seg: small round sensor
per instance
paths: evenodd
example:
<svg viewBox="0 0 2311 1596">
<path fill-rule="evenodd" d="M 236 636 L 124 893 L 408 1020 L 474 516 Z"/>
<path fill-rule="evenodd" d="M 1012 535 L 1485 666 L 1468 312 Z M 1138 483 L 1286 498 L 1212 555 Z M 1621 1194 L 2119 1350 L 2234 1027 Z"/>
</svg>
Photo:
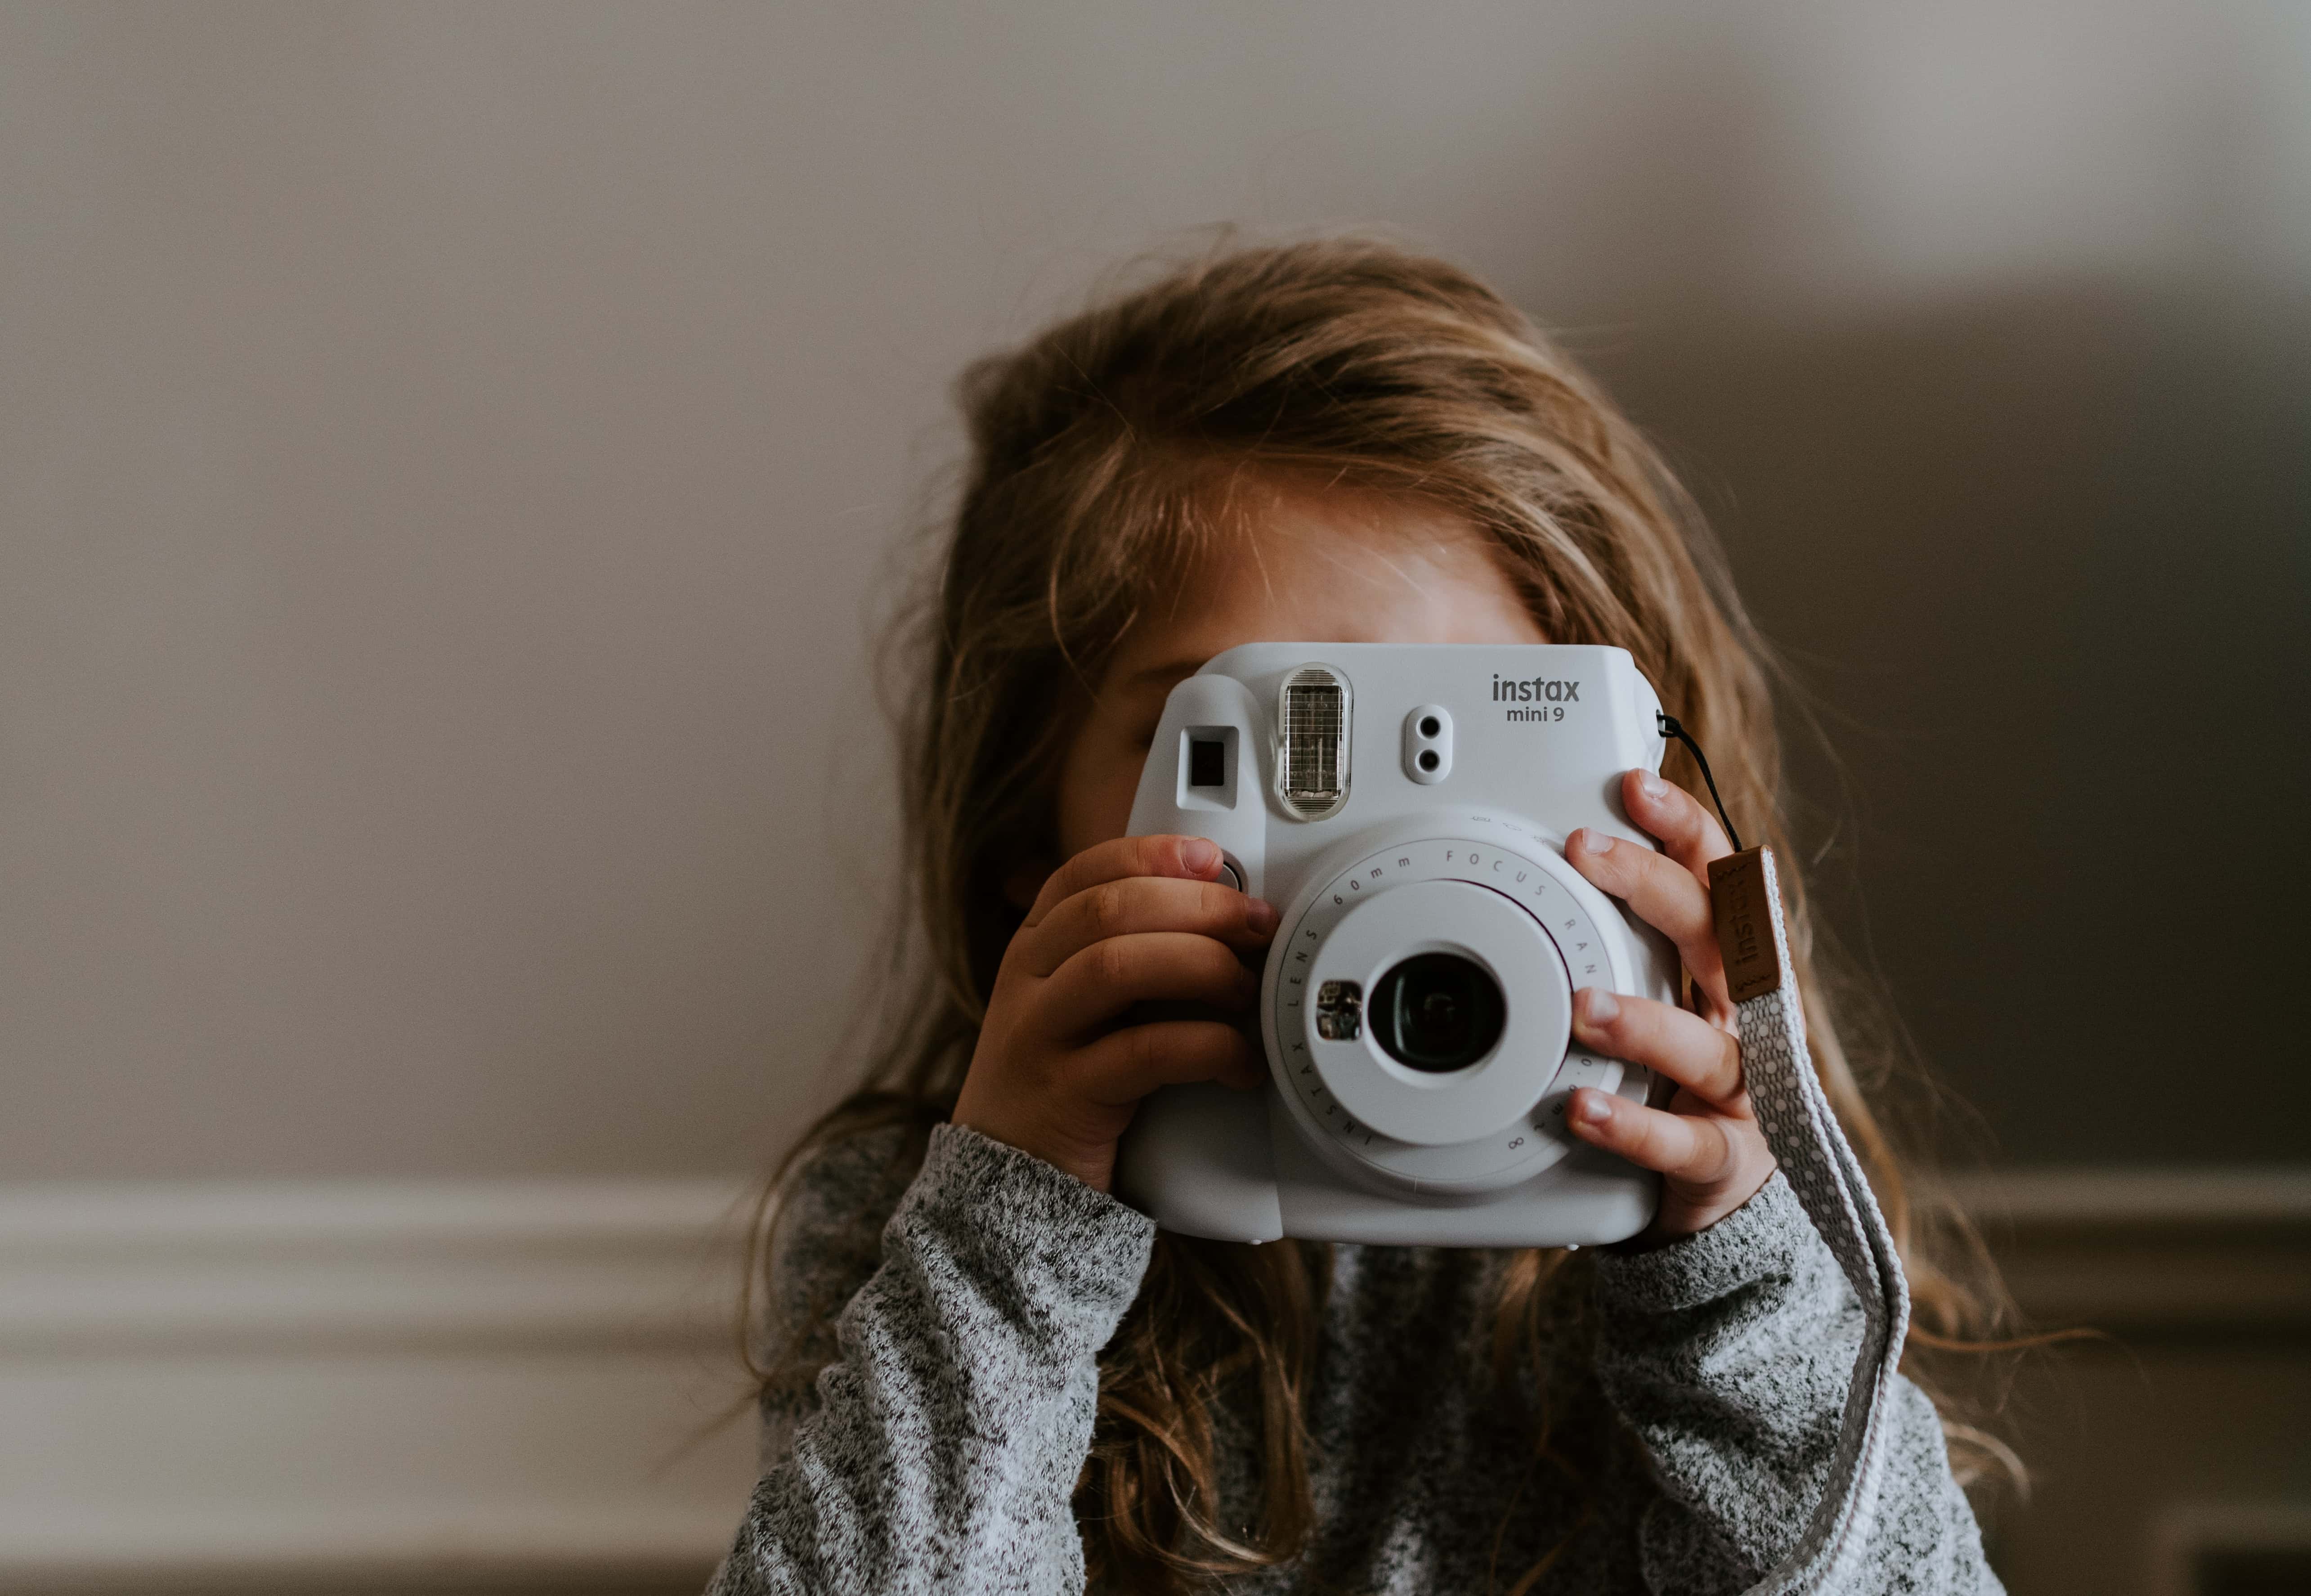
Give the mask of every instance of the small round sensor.
<svg viewBox="0 0 2311 1596">
<path fill-rule="evenodd" d="M 1404 773 L 1416 783 L 1432 785 L 1443 781 L 1452 772 L 1453 754 L 1453 724 L 1450 712 L 1440 705 L 1420 705 L 1410 711 L 1403 723 L 1402 756 Z"/>
</svg>

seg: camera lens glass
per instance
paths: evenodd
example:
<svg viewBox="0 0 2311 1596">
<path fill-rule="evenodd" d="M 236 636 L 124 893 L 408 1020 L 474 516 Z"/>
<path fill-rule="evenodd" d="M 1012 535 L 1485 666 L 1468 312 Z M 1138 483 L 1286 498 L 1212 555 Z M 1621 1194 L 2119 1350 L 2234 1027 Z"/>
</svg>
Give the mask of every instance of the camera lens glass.
<svg viewBox="0 0 2311 1596">
<path fill-rule="evenodd" d="M 1366 1015 L 1375 1038 L 1391 1057 L 1414 1069 L 1437 1074 L 1457 1070 L 1479 1061 L 1497 1043 L 1505 1025 L 1505 1005 L 1499 986 L 1487 971 L 1472 961 L 1456 954 L 1429 953 L 1408 958 L 1391 968 L 1376 984 Z"/>
</svg>

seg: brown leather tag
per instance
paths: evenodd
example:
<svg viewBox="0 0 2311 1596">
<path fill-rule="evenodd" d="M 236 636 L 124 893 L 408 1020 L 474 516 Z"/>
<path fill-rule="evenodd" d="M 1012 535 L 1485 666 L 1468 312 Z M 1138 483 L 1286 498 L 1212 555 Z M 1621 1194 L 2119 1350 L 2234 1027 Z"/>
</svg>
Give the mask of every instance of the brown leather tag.
<svg viewBox="0 0 2311 1596">
<path fill-rule="evenodd" d="M 1712 861 L 1708 870 L 1715 929 L 1731 999 L 1736 1004 L 1778 990 L 1784 979 L 1773 933 L 1766 850 L 1759 846 Z"/>
</svg>

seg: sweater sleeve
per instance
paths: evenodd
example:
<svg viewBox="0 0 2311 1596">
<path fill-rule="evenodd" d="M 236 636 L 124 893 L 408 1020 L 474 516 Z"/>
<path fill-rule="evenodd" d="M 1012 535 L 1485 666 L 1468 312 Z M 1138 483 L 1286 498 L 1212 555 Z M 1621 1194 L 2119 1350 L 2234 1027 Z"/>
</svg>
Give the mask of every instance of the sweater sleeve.
<svg viewBox="0 0 2311 1596">
<path fill-rule="evenodd" d="M 1598 1372 L 1611 1401 L 1644 1442 L 1663 1495 L 1643 1515 L 1638 1552 L 1648 1586 L 1657 1596 L 1729 1596 L 1748 1589 L 1795 1545 L 1825 1488 L 1865 1323 L 1861 1304 L 1779 1172 L 1744 1207 L 1703 1232 L 1647 1253 L 1600 1259 Z M 1938 1417 L 1929 1399 L 1908 1380 L 1897 1380 L 1882 1492 L 1851 1591 L 1876 1592 L 1997 1593 L 1971 1509 L 1951 1475 Z"/>
<path fill-rule="evenodd" d="M 1135 1296 L 1150 1254 L 1155 1227 L 1147 1217 L 1038 1159 L 965 1129 L 934 1129 L 923 1164 L 881 1232 L 879 1263 L 835 1318 L 833 1355 L 807 1396 L 767 1417 L 766 1469 L 709 1596 L 754 1596 L 759 1592 L 1043 1593 L 1082 1590 L 1086 1574 L 1070 1499 L 1091 1440 L 1097 1400 L 1096 1356 Z M 828 1205 L 806 1184 L 798 1228 L 772 1275 L 773 1314 L 804 1312 L 814 1296 L 813 1273 L 841 1273 L 844 1251 L 838 1234 L 810 1223 Z"/>
</svg>

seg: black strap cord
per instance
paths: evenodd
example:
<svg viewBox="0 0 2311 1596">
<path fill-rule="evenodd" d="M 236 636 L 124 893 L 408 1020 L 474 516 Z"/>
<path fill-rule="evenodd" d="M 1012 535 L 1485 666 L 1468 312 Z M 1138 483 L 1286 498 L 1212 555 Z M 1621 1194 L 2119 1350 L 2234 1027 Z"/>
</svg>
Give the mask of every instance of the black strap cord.
<svg viewBox="0 0 2311 1596">
<path fill-rule="evenodd" d="M 1743 850 L 1738 832 L 1726 811 L 1705 756 L 1697 743 L 1675 718 L 1665 712 L 1657 712 L 1660 735 L 1681 742 L 1696 760 L 1723 825 L 1733 851 L 1738 853 Z"/>
</svg>

